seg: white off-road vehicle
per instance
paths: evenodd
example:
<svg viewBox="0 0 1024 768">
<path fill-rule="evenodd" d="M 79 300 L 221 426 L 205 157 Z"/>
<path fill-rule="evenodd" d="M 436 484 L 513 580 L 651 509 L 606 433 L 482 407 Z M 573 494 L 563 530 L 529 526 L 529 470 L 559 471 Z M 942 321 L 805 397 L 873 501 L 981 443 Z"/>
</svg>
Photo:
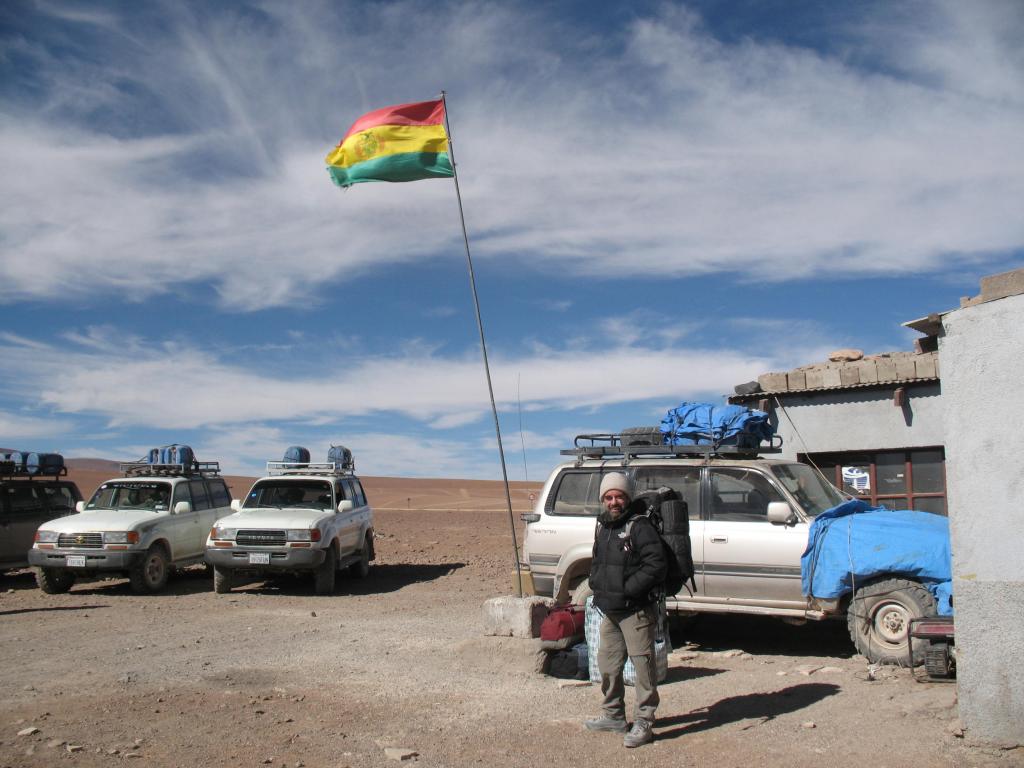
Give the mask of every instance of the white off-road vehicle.
<svg viewBox="0 0 1024 768">
<path fill-rule="evenodd" d="M 28 554 L 40 589 L 49 594 L 67 592 L 79 578 L 98 578 L 127 575 L 134 593 L 153 593 L 161 591 L 166 585 L 170 570 L 204 562 L 206 534 L 214 521 L 229 511 L 231 498 L 226 483 L 221 477 L 218 462 L 196 462 L 189 453 L 189 459 L 180 463 L 153 463 L 143 461 L 120 464 L 124 477 L 109 480 L 101 484 L 88 502 L 78 501 L 77 513 L 43 523 L 36 532 L 33 546 Z"/>
<path fill-rule="evenodd" d="M 556 597 L 557 602 L 583 602 L 587 594 L 596 518 L 602 508 L 597 495 L 604 472 L 628 472 L 638 493 L 671 487 L 687 505 L 696 590 L 667 598 L 668 611 L 679 614 L 734 613 L 775 616 L 793 622 L 847 617 L 851 635 L 859 651 L 874 662 L 905 663 L 908 658 L 908 630 L 912 619 L 935 614 L 935 602 L 927 589 L 911 577 L 895 573 L 889 578 L 858 586 L 855 596 L 858 612 L 846 611 L 852 597 L 821 599 L 802 594 L 801 557 L 808 544 L 809 527 L 816 516 L 845 500 L 838 490 L 808 464 L 762 457 L 757 447 L 631 444 L 629 435 L 578 436 L 575 448 L 561 451 L 576 458 L 553 469 L 532 513 L 521 515 L 527 524 L 523 548 L 523 567 L 530 571 L 536 594 Z"/>
<path fill-rule="evenodd" d="M 244 500 L 230 502 L 234 513 L 215 521 L 206 544 L 206 561 L 214 568 L 214 590 L 219 593 L 228 592 L 234 586 L 273 574 L 313 574 L 316 595 L 333 593 L 337 571 L 344 570 L 354 578 L 366 578 L 374 557 L 373 513 L 354 468 L 350 452 L 333 447 L 328 462 L 290 461 L 267 462 L 267 476 L 257 480 Z"/>
</svg>

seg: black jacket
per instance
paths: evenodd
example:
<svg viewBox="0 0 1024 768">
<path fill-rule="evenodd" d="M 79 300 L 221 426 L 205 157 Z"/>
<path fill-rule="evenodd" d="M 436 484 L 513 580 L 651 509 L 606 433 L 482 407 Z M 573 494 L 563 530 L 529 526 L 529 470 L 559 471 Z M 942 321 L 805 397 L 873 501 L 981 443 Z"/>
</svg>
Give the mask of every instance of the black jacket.
<svg viewBox="0 0 1024 768">
<path fill-rule="evenodd" d="M 633 505 L 629 505 L 620 517 L 611 520 L 605 511 L 598 517 L 589 582 L 594 595 L 594 602 L 603 612 L 618 611 L 635 611 L 650 605 L 657 599 L 656 588 L 664 582 L 667 570 L 667 564 L 659 534 L 647 517 L 634 511 Z"/>
</svg>

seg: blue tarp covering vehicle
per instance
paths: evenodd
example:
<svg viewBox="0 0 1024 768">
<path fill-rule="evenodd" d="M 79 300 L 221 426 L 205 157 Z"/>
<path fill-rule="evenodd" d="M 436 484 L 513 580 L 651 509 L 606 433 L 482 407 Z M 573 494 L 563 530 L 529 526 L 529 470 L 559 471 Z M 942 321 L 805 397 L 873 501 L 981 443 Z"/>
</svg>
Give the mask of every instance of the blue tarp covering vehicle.
<svg viewBox="0 0 1024 768">
<path fill-rule="evenodd" d="M 805 595 L 827 599 L 840 598 L 853 593 L 848 618 L 851 634 L 860 651 L 870 658 L 879 657 L 879 647 L 904 648 L 910 619 L 930 615 L 952 616 L 952 571 L 948 518 L 920 511 L 873 508 L 863 501 L 853 498 L 817 516 L 810 527 L 807 547 L 801 559 L 802 588 Z"/>
</svg>

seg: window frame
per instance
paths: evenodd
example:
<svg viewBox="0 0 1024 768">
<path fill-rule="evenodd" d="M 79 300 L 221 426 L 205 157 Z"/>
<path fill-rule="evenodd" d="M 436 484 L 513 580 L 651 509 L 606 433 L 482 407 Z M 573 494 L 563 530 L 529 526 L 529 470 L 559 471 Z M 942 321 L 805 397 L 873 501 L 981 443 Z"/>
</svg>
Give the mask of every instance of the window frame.
<svg viewBox="0 0 1024 768">
<path fill-rule="evenodd" d="M 875 506 L 885 506 L 891 509 L 918 509 L 916 499 L 941 499 L 943 506 L 942 516 L 948 516 L 948 496 L 945 446 L 915 446 L 906 448 L 840 452 L 802 453 L 797 454 L 797 461 L 815 466 L 832 465 L 830 478 L 828 470 L 822 469 L 823 474 L 842 492 Z M 942 490 L 933 492 L 915 491 L 912 456 L 915 452 L 936 451 L 940 453 L 941 479 Z M 904 493 L 879 492 L 877 470 L 880 456 L 887 457 L 902 454 L 905 480 Z M 867 465 L 871 485 L 869 494 L 856 493 L 844 486 L 842 479 L 842 466 L 852 464 Z M 894 500 L 899 500 L 907 506 L 897 507 L 893 505 Z"/>
</svg>

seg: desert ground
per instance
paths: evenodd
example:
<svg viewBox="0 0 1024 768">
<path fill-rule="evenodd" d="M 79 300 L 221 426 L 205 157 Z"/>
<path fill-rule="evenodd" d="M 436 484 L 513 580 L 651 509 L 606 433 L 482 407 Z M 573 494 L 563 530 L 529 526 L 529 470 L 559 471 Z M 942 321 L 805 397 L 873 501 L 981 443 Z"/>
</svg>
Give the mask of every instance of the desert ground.
<svg viewBox="0 0 1024 768">
<path fill-rule="evenodd" d="M 905 668 L 872 669 L 854 652 L 843 623 L 833 622 L 794 626 L 755 617 L 705 618 L 675 634 L 668 679 L 662 685 L 656 743 L 636 750 L 624 750 L 620 735 L 587 733 L 581 721 L 596 712 L 600 693 L 592 685 L 568 686 L 535 672 L 532 641 L 482 636 L 481 606 L 487 598 L 510 593 L 513 556 L 509 520 L 499 482 L 363 478 L 376 512 L 377 558 L 366 580 L 341 579 L 333 596 L 316 597 L 309 580 L 281 579 L 238 588 L 228 595 L 215 595 L 210 578 L 199 566 L 176 574 L 164 595 L 135 596 L 124 579 L 79 583 L 66 595 L 44 596 L 27 570 L 7 574 L 0 582 L 0 636 L 5 657 L 0 712 L 0 766 L 212 766 L 331 768 L 390 765 L 402 759 L 426 766 L 536 766 L 581 764 L 667 766 L 997 766 L 1024 766 L 1023 752 L 973 746 L 958 728 L 955 685 L 919 681 Z M 112 473 L 101 467 L 72 473 L 86 496 Z M 538 485 L 516 483 L 513 489 L 517 535 L 523 532 L 517 517 Z M 231 478 L 235 496 L 243 494 L 248 478 Z"/>
</svg>

